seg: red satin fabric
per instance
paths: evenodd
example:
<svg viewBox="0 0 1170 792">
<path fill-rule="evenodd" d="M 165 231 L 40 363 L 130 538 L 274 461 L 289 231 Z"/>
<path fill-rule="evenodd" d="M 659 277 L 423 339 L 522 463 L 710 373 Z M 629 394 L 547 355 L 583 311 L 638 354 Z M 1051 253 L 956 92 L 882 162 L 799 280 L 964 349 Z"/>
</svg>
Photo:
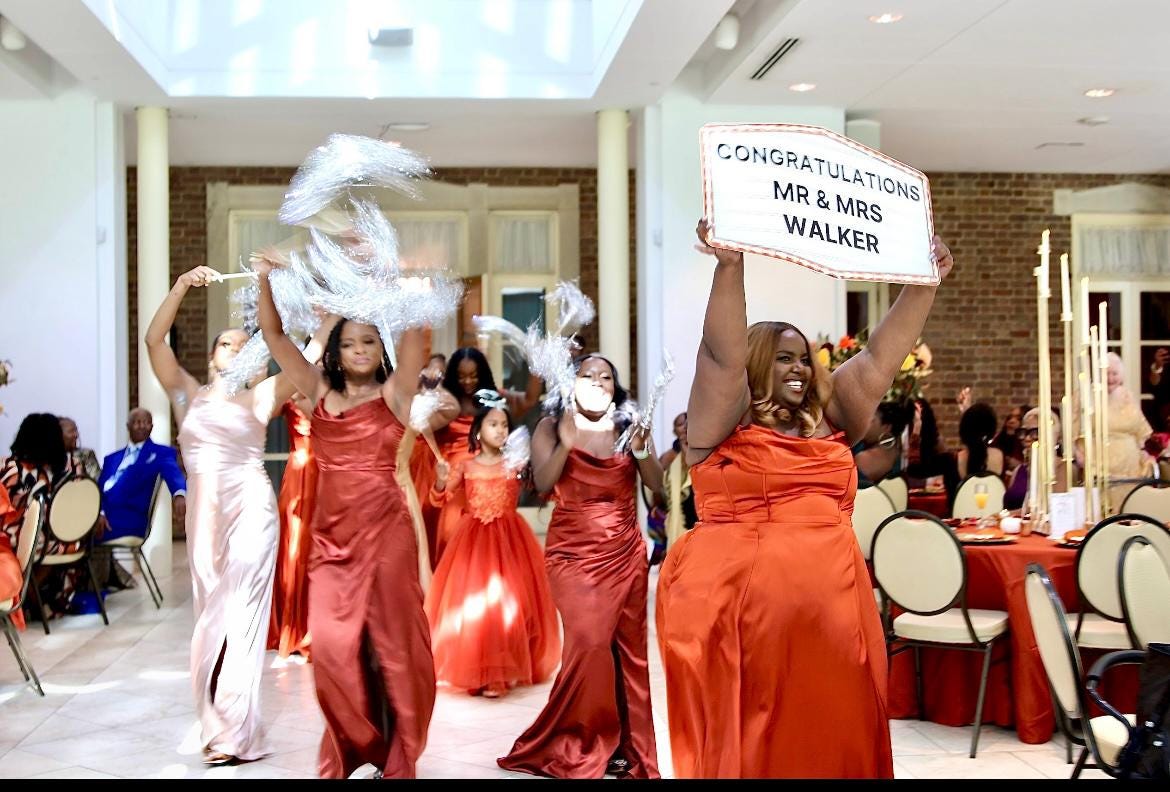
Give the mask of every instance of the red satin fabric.
<svg viewBox="0 0 1170 792">
<path fill-rule="evenodd" d="M 382 768 L 385 777 L 414 777 L 416 761 L 424 749 L 435 698 L 434 669 L 418 571 L 418 550 L 411 518 L 395 478 L 395 459 L 405 429 L 380 397 L 332 417 L 319 402 L 312 417 L 312 439 L 319 469 L 319 488 L 312 533 L 309 626 L 312 635 L 315 684 L 326 727 L 319 755 L 319 775 L 328 778 L 345 778 L 365 762 Z"/>
<path fill-rule="evenodd" d="M 472 460 L 463 464 L 462 484 L 458 488 L 466 495 L 467 509 L 436 571 L 426 597 L 425 608 L 430 624 L 437 681 L 469 692 L 488 687 L 498 691 L 544 681 L 554 672 L 561 656 L 558 619 L 543 566 L 541 550 L 528 524 L 515 509 L 521 484 L 515 475 L 507 475 L 502 464 L 484 466 Z"/>
<path fill-rule="evenodd" d="M 428 496 L 433 487 L 436 476 L 435 457 L 425 437 L 418 436 L 412 448 L 409 464 L 410 475 L 420 507 L 420 510 L 424 523 L 428 548 L 428 558 L 433 572 L 437 565 L 436 550 L 437 531 L 439 507 L 432 504 Z"/>
<path fill-rule="evenodd" d="M 993 660 L 1008 656 L 1007 662 L 993 664 L 990 668 L 982 721 L 1006 727 L 1015 726 L 1020 742 L 1032 744 L 1048 743 L 1055 730 L 1055 718 L 1047 679 L 1031 626 L 1024 589 L 1026 567 L 1031 561 L 1043 565 L 1069 613 L 1079 608 L 1075 579 L 1076 550 L 1054 546 L 1044 535 L 1021 536 L 1014 545 L 987 546 L 965 545 L 968 607 L 1007 611 L 1010 634 L 996 643 L 1003 644 L 993 653 Z M 969 652 L 923 649 L 922 654 L 926 719 L 949 726 L 965 726 L 973 723 L 982 661 L 981 655 Z M 894 658 L 890 679 L 890 713 L 893 718 L 917 718 L 918 712 L 912 653 L 906 652 Z M 1136 696 L 1136 675 L 1129 667 L 1111 673 L 1102 688 L 1107 699 L 1126 712 L 1132 712 Z M 1082 649 L 1082 663 L 1086 672 L 1101 653 Z"/>
<path fill-rule="evenodd" d="M 886 709 L 887 662 L 882 630 L 866 567 L 850 525 L 857 472 L 843 434 L 821 439 L 790 438 L 759 426 L 738 429 L 702 463 L 690 469 L 701 522 L 671 549 L 658 578 L 657 625 L 665 670 L 672 753 L 676 777 L 716 778 L 797 777 L 892 778 L 893 765 Z"/>
<path fill-rule="evenodd" d="M 502 768 L 561 778 L 602 778 L 611 757 L 627 759 L 630 778 L 659 778 L 650 695 L 647 656 L 647 596 L 648 562 L 646 546 L 636 520 L 634 493 L 636 474 L 633 461 L 627 454 L 603 459 L 573 449 L 555 490 L 556 506 L 549 525 L 545 557 L 553 598 L 562 617 L 564 636 L 562 664 L 545 707 L 532 726 L 518 739 L 509 755 L 497 761 Z"/>
<path fill-rule="evenodd" d="M 430 525 L 434 523 L 435 548 L 431 563 L 437 567 L 465 512 L 466 500 L 462 493 L 458 493 L 447 499 L 441 509 L 429 516 L 424 511 L 424 518 L 428 523 L 428 535 L 432 532 Z M 461 415 L 455 419 L 436 435 L 436 441 L 442 454 L 452 468 L 474 457 L 468 447 L 468 439 L 474 416 Z M 421 491 L 420 499 L 424 498 L 429 489 Z M 433 472 L 431 482 L 433 486 Z"/>
<path fill-rule="evenodd" d="M 317 484 L 317 465 L 310 440 L 311 420 L 290 399 L 281 410 L 287 424 L 291 449 L 282 479 L 278 502 L 280 533 L 274 582 L 273 607 L 269 630 L 267 648 L 277 650 L 282 659 L 295 652 L 309 658 L 310 636 L 308 629 L 308 571 L 310 524 L 316 502 Z"/>
</svg>

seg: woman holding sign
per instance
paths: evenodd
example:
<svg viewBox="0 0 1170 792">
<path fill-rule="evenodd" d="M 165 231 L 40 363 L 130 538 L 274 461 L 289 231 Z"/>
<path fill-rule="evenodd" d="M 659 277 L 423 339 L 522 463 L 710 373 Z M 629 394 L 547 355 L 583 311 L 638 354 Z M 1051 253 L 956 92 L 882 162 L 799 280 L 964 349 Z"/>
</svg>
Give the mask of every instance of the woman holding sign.
<svg viewBox="0 0 1170 792">
<path fill-rule="evenodd" d="M 857 478 L 849 446 L 864 434 L 880 400 L 918 338 L 933 303 L 936 286 L 907 286 L 872 335 L 868 346 L 830 375 L 816 363 L 804 334 L 784 322 L 761 322 L 747 327 L 742 253 L 707 247 L 707 221 L 699 221 L 700 250 L 717 258 L 688 410 L 688 460 L 701 523 L 672 547 L 660 574 L 657 621 L 666 679 L 674 767 L 677 777 L 893 777 L 893 766 L 886 708 L 887 662 L 883 634 L 868 575 L 850 523 Z M 954 264 L 950 252 L 936 236 L 932 250 L 944 278 Z"/>
</svg>

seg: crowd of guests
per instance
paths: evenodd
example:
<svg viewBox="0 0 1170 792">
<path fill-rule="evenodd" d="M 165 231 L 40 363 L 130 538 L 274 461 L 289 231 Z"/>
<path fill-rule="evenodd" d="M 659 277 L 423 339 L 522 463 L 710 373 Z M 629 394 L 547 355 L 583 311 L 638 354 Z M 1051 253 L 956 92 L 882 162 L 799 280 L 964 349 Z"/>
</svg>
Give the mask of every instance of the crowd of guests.
<svg viewBox="0 0 1170 792">
<path fill-rule="evenodd" d="M 853 448 L 860 487 L 871 486 L 884 479 L 902 475 L 913 489 L 941 485 L 952 503 L 960 484 L 970 476 L 992 474 L 1002 478 L 1006 488 L 1005 509 L 1022 508 L 1028 492 L 1031 443 L 1038 438 L 1040 422 L 1039 409 L 1026 404 L 1011 407 L 1001 423 L 992 404 L 984 401 L 973 402 L 970 388 L 963 388 L 955 399 L 960 416 L 956 446 L 949 449 L 941 438 L 933 408 L 925 398 L 880 404 L 863 439 Z M 1144 413 L 1140 401 L 1125 384 L 1123 363 L 1117 353 L 1109 353 L 1107 378 L 1109 439 L 1108 464 L 1113 505 L 1117 506 L 1139 480 L 1160 475 L 1157 457 L 1170 452 L 1163 443 L 1151 451 L 1152 428 L 1146 417 L 1151 412 L 1160 416 L 1163 407 L 1154 401 Z M 1064 454 L 1060 415 L 1054 408 L 1052 424 L 1058 459 Z M 1061 464 L 1056 471 L 1056 491 L 1067 491 L 1066 468 Z M 1160 385 L 1161 367 L 1157 363 L 1150 370 L 1150 383 Z M 1081 464 L 1083 450 L 1077 445 L 1073 450 L 1077 463 Z"/>
</svg>

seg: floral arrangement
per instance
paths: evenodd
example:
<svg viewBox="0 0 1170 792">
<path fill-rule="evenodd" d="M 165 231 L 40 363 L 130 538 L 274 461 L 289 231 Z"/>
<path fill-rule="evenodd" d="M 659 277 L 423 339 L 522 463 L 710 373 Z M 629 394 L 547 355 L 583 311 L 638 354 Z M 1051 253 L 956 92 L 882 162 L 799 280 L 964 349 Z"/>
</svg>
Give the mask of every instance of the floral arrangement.
<svg viewBox="0 0 1170 792">
<path fill-rule="evenodd" d="M 1144 449 L 1147 454 L 1155 459 L 1159 459 L 1167 455 L 1167 452 L 1170 447 L 1170 433 L 1155 432 L 1148 437 L 1144 444 Z"/>
<path fill-rule="evenodd" d="M 931 351 L 927 345 L 919 340 L 911 352 L 905 359 L 889 390 L 883 398 L 883 402 L 893 402 L 906 403 L 922 398 L 923 392 L 927 386 L 923 381 L 933 373 Z M 860 352 L 868 343 L 869 330 L 863 330 L 855 336 L 844 335 L 834 346 L 825 336 L 818 339 L 817 359 L 820 364 L 830 371 L 834 371 L 848 360 Z"/>
</svg>

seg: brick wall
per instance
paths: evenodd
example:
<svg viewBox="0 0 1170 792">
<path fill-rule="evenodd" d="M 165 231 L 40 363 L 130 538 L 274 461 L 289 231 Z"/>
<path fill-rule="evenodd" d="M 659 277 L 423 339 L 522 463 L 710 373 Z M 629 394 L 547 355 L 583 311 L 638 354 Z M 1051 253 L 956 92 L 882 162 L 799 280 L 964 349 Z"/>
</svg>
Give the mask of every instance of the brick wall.
<svg viewBox="0 0 1170 792">
<path fill-rule="evenodd" d="M 990 401 L 1001 418 L 1012 405 L 1037 402 L 1035 279 L 1031 271 L 1040 262 L 1036 253 L 1043 229 L 1050 229 L 1053 299 L 1049 333 L 1053 350 L 1052 381 L 1057 397 L 1063 390 L 1063 332 L 1060 326 L 1059 254 L 1071 251 L 1071 218 L 1052 215 L 1053 190 L 1091 188 L 1129 181 L 1170 187 L 1170 176 L 1046 174 L 929 173 L 936 230 L 955 252 L 956 268 L 942 287 L 923 337 L 934 353 L 934 373 L 927 395 L 939 419 L 943 438 L 953 448 L 957 443 L 958 413 L 953 400 L 961 386 L 971 385 L 975 400 Z"/>
<path fill-rule="evenodd" d="M 296 169 L 288 167 L 171 167 L 170 172 L 170 253 L 171 283 L 184 272 L 207 261 L 206 187 L 208 183 L 224 181 L 234 185 L 286 185 Z M 588 168 L 444 168 L 437 171 L 436 180 L 456 184 L 484 183 L 493 186 L 554 186 L 564 183 L 579 184 L 580 282 L 582 290 L 596 301 L 598 287 L 596 170 Z M 208 351 L 206 341 L 206 291 L 195 289 L 187 294 L 175 324 L 179 358 L 182 365 L 200 379 L 204 376 Z M 136 168 L 130 167 L 127 172 L 129 328 L 130 348 L 129 352 L 130 404 L 137 403 L 138 353 L 136 229 Z M 635 178 L 630 172 L 630 299 L 631 333 L 636 329 L 635 204 Z M 590 349 L 596 348 L 598 336 L 597 322 L 583 331 Z M 636 344 L 632 344 L 631 370 L 637 371 Z"/>
</svg>

